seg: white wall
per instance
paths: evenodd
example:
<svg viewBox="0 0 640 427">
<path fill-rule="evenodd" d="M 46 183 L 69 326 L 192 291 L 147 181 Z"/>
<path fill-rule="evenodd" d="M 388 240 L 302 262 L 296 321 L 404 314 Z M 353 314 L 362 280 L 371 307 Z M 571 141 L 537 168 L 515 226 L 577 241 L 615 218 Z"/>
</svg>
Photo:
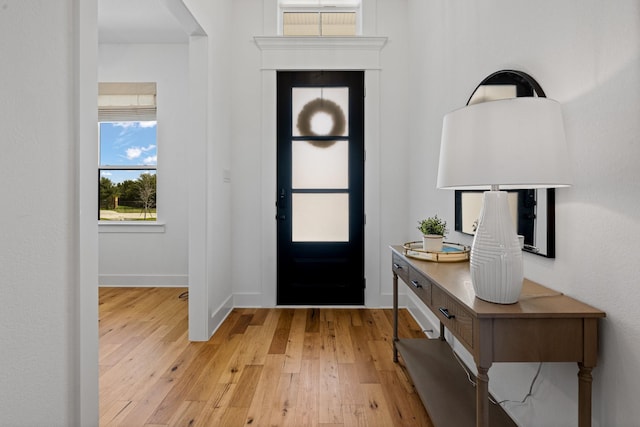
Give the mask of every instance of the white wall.
<svg viewBox="0 0 640 427">
<path fill-rule="evenodd" d="M 640 4 L 635 0 L 620 0 L 614 6 L 599 0 L 544 1 L 532 3 L 524 0 L 505 2 L 494 0 L 482 2 L 468 1 L 409 1 L 411 44 L 410 80 L 413 90 L 408 100 L 412 112 L 411 129 L 410 193 L 422 197 L 412 197 L 409 210 L 413 219 L 436 213 L 453 222 L 453 194 L 435 189 L 441 125 L 443 114 L 463 106 L 477 84 L 491 72 L 507 68 L 523 70 L 538 80 L 548 96 L 562 102 L 574 180 L 573 188 L 556 190 L 556 260 L 525 254 L 525 276 L 607 311 L 607 318 L 601 322 L 599 365 L 594 369 L 593 417 L 595 426 L 637 427 L 640 414 L 637 398 L 640 393 L 640 313 L 637 309 L 640 293 L 637 282 L 640 272 L 635 249 L 640 238 L 640 174 L 637 164 L 640 154 Z M 577 366 L 573 364 L 544 364 L 532 398 L 524 405 L 507 404 L 509 411 L 522 426 L 569 426 L 577 424 Z M 536 365 L 497 364 L 489 372 L 492 387 L 498 398 L 520 400 L 527 393 Z M 414 224 L 410 221 L 406 229 L 412 232 Z"/>
<path fill-rule="evenodd" d="M 233 94 L 231 101 L 231 139 L 231 177 L 233 189 L 231 203 L 233 220 L 231 229 L 233 240 L 231 245 L 233 289 L 236 301 L 263 301 L 261 282 L 261 269 L 259 263 L 262 231 L 260 226 L 261 222 L 261 161 L 263 154 L 262 140 L 260 52 L 253 42 L 253 36 L 262 34 L 262 0 L 233 0 L 232 18 L 235 24 L 232 29 L 232 58 L 231 65 L 233 78 L 231 82 Z M 247 262 L 251 258 L 253 268 L 247 268 Z M 275 203 L 275 188 L 273 196 Z M 275 219 L 275 204 L 273 214 Z"/>
<path fill-rule="evenodd" d="M 89 331 L 79 325 L 80 313 L 97 315 L 96 283 L 82 283 L 92 273 L 91 258 L 96 252 L 90 243 L 85 245 L 79 241 L 85 237 L 78 226 L 97 211 L 84 211 L 77 195 L 80 174 L 76 156 L 86 151 L 79 144 L 80 137 L 87 137 L 86 127 L 77 126 L 76 118 L 85 114 L 78 111 L 78 99 L 87 94 L 76 87 L 76 81 L 87 81 L 75 73 L 80 70 L 90 73 L 86 62 L 77 57 L 81 43 L 74 43 L 73 34 L 84 34 L 88 43 L 96 39 L 83 31 L 75 18 L 83 11 L 96 11 L 88 1 L 80 8 L 71 1 L 41 2 L 35 8 L 32 2 L 8 1 L 0 4 L 0 55 L 4 64 L 0 69 L 0 130 L 2 137 L 0 163 L 2 208 L 0 212 L 0 258 L 2 305 L 0 312 L 0 403 L 0 425 L 21 426 L 47 425 L 52 426 L 80 425 L 80 401 L 87 398 L 86 408 L 97 408 L 97 323 L 89 325 Z M 92 368 L 84 358 L 87 354 L 96 355 Z M 87 383 L 81 379 L 80 372 L 94 376 Z M 79 259 L 87 261 L 89 265 L 79 266 Z M 80 349 L 83 344 L 89 345 L 88 351 Z M 87 309 L 79 305 L 88 301 Z M 97 236 L 95 224 L 92 233 Z"/>
<path fill-rule="evenodd" d="M 100 226 L 99 249 L 100 286 L 186 286 L 188 282 L 188 166 L 186 155 L 190 138 L 189 97 L 189 52 L 187 44 L 100 44 L 99 50 L 98 80 L 105 82 L 157 82 L 158 153 L 157 198 L 158 221 L 165 227 L 122 226 L 110 224 Z M 131 228 L 148 230 L 152 229 L 157 232 L 134 232 Z"/>
<path fill-rule="evenodd" d="M 376 29 L 379 36 L 389 36 L 389 42 L 382 52 L 380 135 L 381 140 L 379 177 L 381 186 L 380 203 L 380 261 L 379 259 L 381 305 L 389 307 L 392 303 L 392 274 L 390 268 L 390 254 L 389 245 L 400 244 L 410 240 L 415 240 L 411 234 L 406 235 L 406 224 L 416 222 L 408 216 L 408 206 L 412 198 L 421 196 L 407 191 L 409 184 L 408 159 L 415 154 L 411 152 L 410 129 L 410 107 L 407 101 L 414 93 L 408 78 L 409 60 L 409 35 L 407 22 L 409 12 L 406 0 L 377 0 L 375 4 L 377 13 Z"/>
</svg>

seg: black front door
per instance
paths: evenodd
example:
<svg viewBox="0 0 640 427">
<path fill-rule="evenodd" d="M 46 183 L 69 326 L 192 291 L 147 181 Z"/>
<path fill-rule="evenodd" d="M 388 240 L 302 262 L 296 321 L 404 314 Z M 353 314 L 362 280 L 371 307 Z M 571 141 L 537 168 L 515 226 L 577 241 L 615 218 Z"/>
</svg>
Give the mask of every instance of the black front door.
<svg viewBox="0 0 640 427">
<path fill-rule="evenodd" d="M 278 72 L 277 77 L 277 270 L 277 304 L 321 304 L 364 305 L 364 71 L 306 71 L 302 72 Z"/>
</svg>

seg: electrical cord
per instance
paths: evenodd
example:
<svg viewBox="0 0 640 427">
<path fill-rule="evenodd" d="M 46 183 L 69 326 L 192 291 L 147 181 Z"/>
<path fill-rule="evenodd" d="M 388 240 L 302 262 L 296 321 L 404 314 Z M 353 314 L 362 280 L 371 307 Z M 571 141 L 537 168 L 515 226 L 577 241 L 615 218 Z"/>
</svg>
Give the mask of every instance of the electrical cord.
<svg viewBox="0 0 640 427">
<path fill-rule="evenodd" d="M 533 378 L 530 384 L 528 392 L 521 401 L 516 401 L 507 399 L 499 401 L 495 401 L 490 394 L 489 401 L 494 404 L 501 405 L 506 403 L 523 404 L 528 400 L 528 398 L 533 396 L 533 388 L 541 371 L 542 366 L 542 362 L 540 362 L 537 369 L 536 373 Z M 462 361 L 455 351 L 452 350 L 453 354 L 457 361 L 466 373 L 469 382 L 476 388 L 477 383 L 472 379 L 472 374 L 465 364 Z"/>
<path fill-rule="evenodd" d="M 465 372 L 467 376 L 468 380 L 475 388 L 477 384 L 473 379 L 470 371 L 457 354 L 452 348 L 451 350 L 452 352 L 457 362 L 458 362 Z"/>
<path fill-rule="evenodd" d="M 502 405 L 503 403 L 507 403 L 524 404 L 528 398 L 533 396 L 533 388 L 538 377 L 540 373 L 542 365 L 542 362 L 540 362 L 537 369 L 536 373 L 533 378 L 530 385 L 528 393 L 527 393 L 521 401 L 515 401 L 506 399 L 498 402 L 493 402 Z"/>
</svg>

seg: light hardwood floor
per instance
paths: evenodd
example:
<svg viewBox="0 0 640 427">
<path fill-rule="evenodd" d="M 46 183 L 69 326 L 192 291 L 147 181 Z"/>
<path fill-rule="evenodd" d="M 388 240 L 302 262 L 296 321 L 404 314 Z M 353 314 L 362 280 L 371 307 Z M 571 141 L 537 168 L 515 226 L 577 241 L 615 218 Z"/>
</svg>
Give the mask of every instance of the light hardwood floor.
<svg viewBox="0 0 640 427">
<path fill-rule="evenodd" d="M 100 375 L 100 426 L 221 426 L 226 427 L 253 426 L 345 426 L 433 426 L 402 366 L 392 362 L 392 312 L 387 309 L 234 309 L 209 342 L 189 342 L 187 330 L 188 301 L 179 298 L 186 288 L 101 288 L 99 293 Z M 407 310 L 401 310 L 400 325 L 402 336 L 424 336 Z"/>
</svg>

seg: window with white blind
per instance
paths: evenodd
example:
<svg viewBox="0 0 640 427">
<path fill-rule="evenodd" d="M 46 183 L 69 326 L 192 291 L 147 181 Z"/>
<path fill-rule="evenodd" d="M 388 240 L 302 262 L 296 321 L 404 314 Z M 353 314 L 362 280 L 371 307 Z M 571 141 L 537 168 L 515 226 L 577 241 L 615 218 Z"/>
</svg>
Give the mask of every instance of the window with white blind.
<svg viewBox="0 0 640 427">
<path fill-rule="evenodd" d="M 99 221 L 157 221 L 156 201 L 157 149 L 156 83 L 100 83 L 98 105 L 99 135 L 99 159 L 98 163 L 99 185 Z"/>
<path fill-rule="evenodd" d="M 361 0 L 279 0 L 279 29 L 282 35 L 287 36 L 355 36 L 361 34 Z"/>
</svg>

